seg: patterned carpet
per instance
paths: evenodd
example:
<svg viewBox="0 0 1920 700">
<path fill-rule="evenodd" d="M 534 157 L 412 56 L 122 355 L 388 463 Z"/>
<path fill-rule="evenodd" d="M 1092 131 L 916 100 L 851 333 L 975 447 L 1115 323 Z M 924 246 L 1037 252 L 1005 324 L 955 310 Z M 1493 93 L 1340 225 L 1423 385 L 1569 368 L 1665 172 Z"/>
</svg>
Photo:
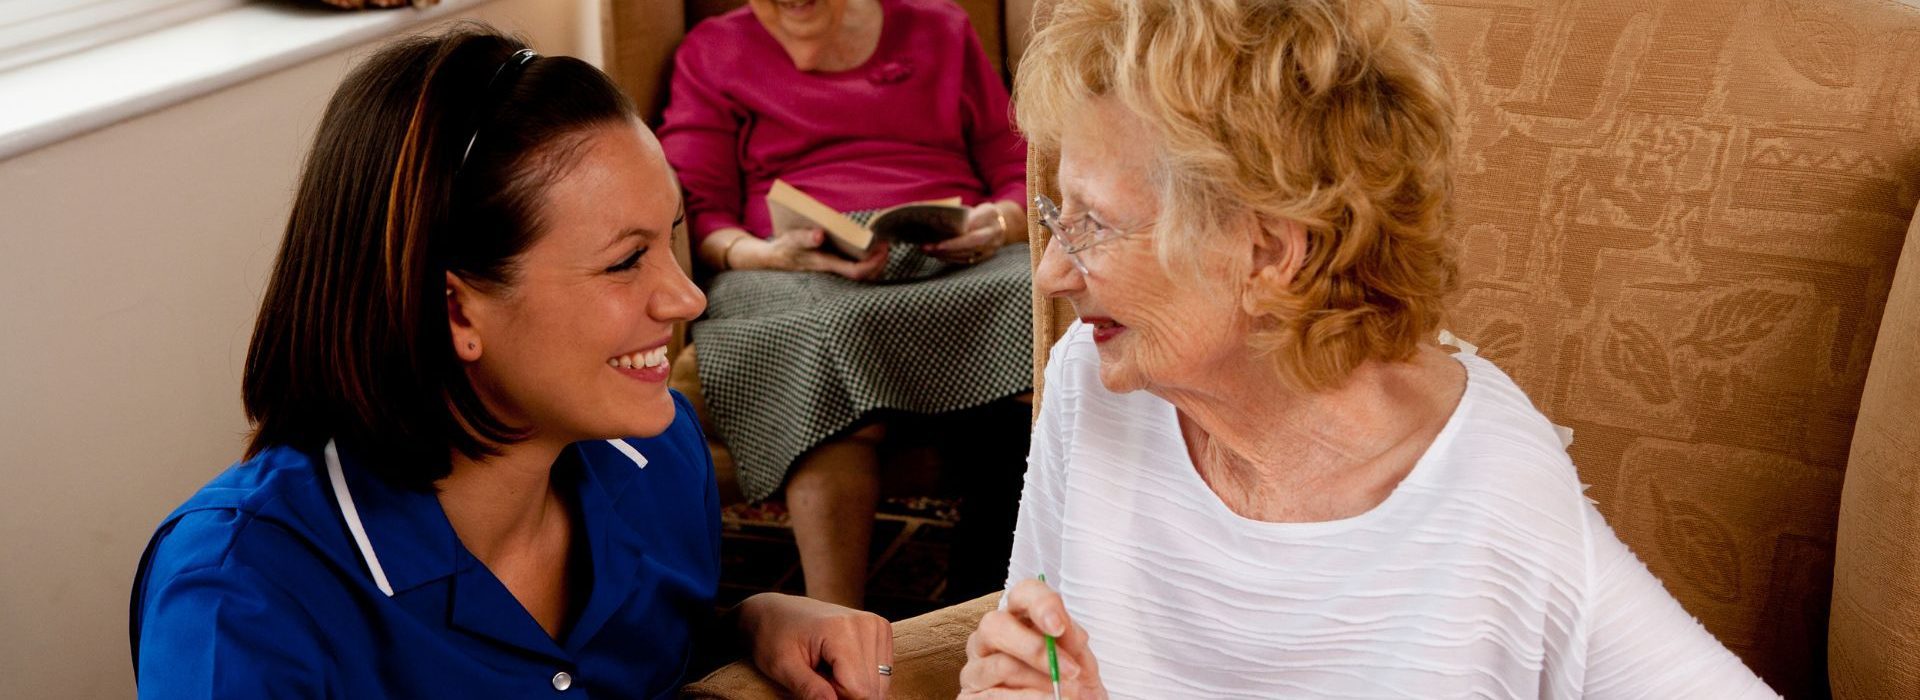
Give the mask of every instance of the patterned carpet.
<svg viewBox="0 0 1920 700">
<path fill-rule="evenodd" d="M 934 498 L 884 499 L 876 517 L 869 568 L 867 608 L 894 621 L 942 607 L 941 598 L 946 586 L 949 544 L 958 515 L 955 500 Z M 775 499 L 758 504 L 737 503 L 722 510 L 722 576 L 718 602 L 724 609 L 756 593 L 771 591 L 803 594 L 804 582 L 785 506 Z"/>
</svg>

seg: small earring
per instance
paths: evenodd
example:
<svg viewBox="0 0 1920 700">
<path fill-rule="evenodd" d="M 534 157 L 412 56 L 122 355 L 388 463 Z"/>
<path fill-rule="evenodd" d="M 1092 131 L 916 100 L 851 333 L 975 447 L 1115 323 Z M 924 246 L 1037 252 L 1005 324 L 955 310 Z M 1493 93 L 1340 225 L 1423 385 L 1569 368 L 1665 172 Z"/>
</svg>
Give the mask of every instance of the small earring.
<svg viewBox="0 0 1920 700">
<path fill-rule="evenodd" d="M 472 342 L 467 342 L 467 346 L 470 351 L 476 348 L 476 343 Z"/>
</svg>

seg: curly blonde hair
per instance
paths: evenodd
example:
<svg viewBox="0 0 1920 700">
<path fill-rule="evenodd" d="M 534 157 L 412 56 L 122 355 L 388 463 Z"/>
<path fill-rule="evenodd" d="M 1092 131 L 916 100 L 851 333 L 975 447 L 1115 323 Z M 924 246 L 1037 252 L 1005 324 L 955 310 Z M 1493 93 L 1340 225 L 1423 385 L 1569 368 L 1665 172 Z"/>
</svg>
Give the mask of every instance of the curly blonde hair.
<svg viewBox="0 0 1920 700">
<path fill-rule="evenodd" d="M 1038 149 L 1057 155 L 1060 134 L 1069 117 L 1095 98 L 1114 97 L 1158 136 L 1157 166 L 1149 179 L 1159 188 L 1160 212 L 1154 232 L 1161 264 L 1197 275 L 1201 264 L 1220 265 L 1190 253 L 1224 239 L 1229 222 L 1259 221 L 1266 235 L 1279 235 L 1272 222 L 1297 221 L 1307 232 L 1302 268 L 1289 281 L 1269 272 L 1254 279 L 1242 303 L 1254 321 L 1251 349 L 1269 355 L 1284 378 L 1307 391 L 1338 386 L 1366 360 L 1407 360 L 1441 323 L 1443 297 L 1454 288 L 1455 263 L 1443 234 L 1451 185 L 1452 104 L 1425 26 L 1425 10 L 1413 0 L 1062 0 L 1035 36 L 1017 71 L 1018 124 Z M 1239 271 L 1251 275 L 1253 260 L 1234 261 Z"/>
</svg>

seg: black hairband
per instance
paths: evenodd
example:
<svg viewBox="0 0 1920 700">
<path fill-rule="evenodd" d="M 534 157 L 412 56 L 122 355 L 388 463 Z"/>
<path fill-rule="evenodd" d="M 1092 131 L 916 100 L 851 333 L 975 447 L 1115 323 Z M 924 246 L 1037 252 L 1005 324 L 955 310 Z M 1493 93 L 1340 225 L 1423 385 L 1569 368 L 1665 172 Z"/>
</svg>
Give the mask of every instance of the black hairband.
<svg viewBox="0 0 1920 700">
<path fill-rule="evenodd" d="M 521 71 L 540 55 L 532 49 L 522 49 L 510 55 L 497 70 L 489 82 L 485 92 L 487 99 L 483 106 L 487 108 L 487 112 L 482 112 L 467 143 L 460 162 L 460 169 L 463 169 L 483 128 L 488 120 L 488 115 L 500 99 L 498 95 L 514 83 Z"/>
</svg>

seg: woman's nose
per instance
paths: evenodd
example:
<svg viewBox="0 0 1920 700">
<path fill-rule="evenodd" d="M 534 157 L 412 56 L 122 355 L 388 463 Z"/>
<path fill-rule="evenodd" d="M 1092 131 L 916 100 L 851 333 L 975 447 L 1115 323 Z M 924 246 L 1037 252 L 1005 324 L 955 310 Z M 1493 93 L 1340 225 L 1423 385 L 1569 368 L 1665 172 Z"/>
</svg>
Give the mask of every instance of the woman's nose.
<svg viewBox="0 0 1920 700">
<path fill-rule="evenodd" d="M 1049 235 L 1049 242 L 1043 247 L 1041 259 L 1034 273 L 1034 281 L 1036 288 L 1046 296 L 1052 298 L 1067 296 L 1083 291 L 1085 287 L 1085 279 L 1064 250 L 1064 244 Z"/>
<path fill-rule="evenodd" d="M 691 321 L 703 313 L 707 304 L 705 295 L 677 264 L 671 267 L 660 289 L 656 291 L 651 300 L 652 314 L 658 320 L 669 322 Z"/>
</svg>

